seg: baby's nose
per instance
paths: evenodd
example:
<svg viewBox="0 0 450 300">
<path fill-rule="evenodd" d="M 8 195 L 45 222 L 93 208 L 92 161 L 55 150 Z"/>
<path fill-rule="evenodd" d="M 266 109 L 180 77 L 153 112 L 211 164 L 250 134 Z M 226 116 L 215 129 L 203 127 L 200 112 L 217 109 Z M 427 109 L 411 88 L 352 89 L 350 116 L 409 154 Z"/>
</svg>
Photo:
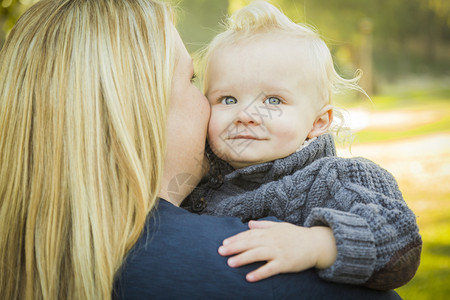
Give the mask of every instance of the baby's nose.
<svg viewBox="0 0 450 300">
<path fill-rule="evenodd" d="M 235 120 L 235 124 L 253 125 L 257 125 L 261 124 L 261 118 L 258 109 L 255 105 L 251 105 L 246 107 L 239 111 Z"/>
</svg>

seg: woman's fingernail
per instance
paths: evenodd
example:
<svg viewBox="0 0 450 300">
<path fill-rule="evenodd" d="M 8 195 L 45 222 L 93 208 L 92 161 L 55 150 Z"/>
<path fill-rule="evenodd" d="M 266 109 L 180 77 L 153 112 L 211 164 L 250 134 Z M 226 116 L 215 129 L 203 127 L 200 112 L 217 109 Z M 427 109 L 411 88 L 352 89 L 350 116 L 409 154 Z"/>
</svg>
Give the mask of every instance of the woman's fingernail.
<svg viewBox="0 0 450 300">
<path fill-rule="evenodd" d="M 218 250 L 219 254 L 220 254 L 224 255 L 226 252 L 226 248 L 222 246 L 220 246 Z"/>
<path fill-rule="evenodd" d="M 223 244 L 224 246 L 228 244 L 229 244 L 229 240 L 228 239 L 224 239 L 226 240 L 223 240 Z"/>
</svg>

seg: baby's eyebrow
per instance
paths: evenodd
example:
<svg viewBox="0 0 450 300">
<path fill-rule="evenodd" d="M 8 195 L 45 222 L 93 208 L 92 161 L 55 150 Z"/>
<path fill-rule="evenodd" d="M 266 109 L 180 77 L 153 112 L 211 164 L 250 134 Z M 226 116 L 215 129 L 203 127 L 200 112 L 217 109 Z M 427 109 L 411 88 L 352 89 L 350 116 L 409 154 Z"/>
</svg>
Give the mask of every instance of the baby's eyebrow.
<svg viewBox="0 0 450 300">
<path fill-rule="evenodd" d="M 212 92 L 210 93 L 216 94 L 220 94 L 229 93 L 229 90 L 223 89 L 215 89 L 210 91 Z"/>
<path fill-rule="evenodd" d="M 205 95 L 212 96 L 219 95 L 223 96 L 225 95 L 229 95 L 231 94 L 229 90 L 220 88 L 222 89 L 210 89 L 206 90 Z"/>
</svg>

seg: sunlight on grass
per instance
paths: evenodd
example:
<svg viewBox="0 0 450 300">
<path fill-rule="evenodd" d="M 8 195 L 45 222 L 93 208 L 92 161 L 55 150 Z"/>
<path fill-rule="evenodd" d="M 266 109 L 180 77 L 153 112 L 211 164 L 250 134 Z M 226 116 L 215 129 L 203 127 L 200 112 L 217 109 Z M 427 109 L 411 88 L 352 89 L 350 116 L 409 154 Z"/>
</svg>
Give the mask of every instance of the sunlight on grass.
<svg viewBox="0 0 450 300">
<path fill-rule="evenodd" d="M 437 219 L 432 228 L 424 228 L 424 226 L 420 226 L 424 243 L 421 260 L 421 264 L 415 277 L 405 286 L 396 290 L 403 299 L 447 299 L 450 294 L 450 288 L 448 280 L 450 277 L 450 245 L 448 241 L 450 234 L 450 221 L 446 215 L 445 219 Z M 426 214 L 432 214 L 429 210 Z"/>
<path fill-rule="evenodd" d="M 433 90 L 429 91 L 425 90 L 415 90 L 400 92 L 396 92 L 396 95 L 393 94 L 376 96 L 372 98 L 373 103 L 373 107 L 377 110 L 386 110 L 397 109 L 401 108 L 408 107 L 408 109 L 414 109 L 435 108 L 439 106 L 444 102 L 450 101 L 450 89 L 446 88 L 446 89 Z"/>
<path fill-rule="evenodd" d="M 375 142 L 396 140 L 406 138 L 414 137 L 418 135 L 428 134 L 443 131 L 450 131 L 450 109 L 449 111 L 449 115 L 439 119 L 435 120 L 435 122 L 423 125 L 412 125 L 406 130 L 393 126 L 389 129 L 385 130 L 372 130 L 368 129 L 357 133 L 355 135 L 357 141 L 362 143 L 367 142 Z"/>
<path fill-rule="evenodd" d="M 447 299 L 450 294 L 450 287 L 449 283 L 450 273 L 450 201 L 450 192 L 434 191 L 431 185 L 428 191 L 419 191 L 415 188 L 412 183 L 405 185 L 400 183 L 400 187 L 404 192 L 404 196 L 408 204 L 418 216 L 418 222 L 423 241 L 423 248 L 420 267 L 414 278 L 405 286 L 396 290 L 403 299 Z"/>
<path fill-rule="evenodd" d="M 403 299 L 436 300 L 449 299 L 450 295 L 450 134 L 450 90 L 447 83 L 435 84 L 431 81 L 430 84 L 416 87 L 412 84 L 403 86 L 391 86 L 380 96 L 372 97 L 373 104 L 368 101 L 350 104 L 350 113 L 354 118 L 350 125 L 357 130 L 351 151 L 341 146 L 339 150 L 346 156 L 364 156 L 375 161 L 394 174 L 398 181 L 406 202 L 416 214 L 423 241 L 423 248 L 420 266 L 414 278 L 406 285 L 396 290 Z"/>
</svg>

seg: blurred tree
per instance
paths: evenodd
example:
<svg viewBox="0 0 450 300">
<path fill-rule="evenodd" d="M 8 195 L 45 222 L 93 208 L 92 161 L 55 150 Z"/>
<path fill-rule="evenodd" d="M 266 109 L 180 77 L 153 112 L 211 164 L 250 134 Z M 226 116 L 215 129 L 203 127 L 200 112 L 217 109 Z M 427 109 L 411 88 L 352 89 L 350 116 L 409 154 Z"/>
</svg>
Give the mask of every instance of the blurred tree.
<svg viewBox="0 0 450 300">
<path fill-rule="evenodd" d="M 180 10 L 178 26 L 177 26 L 181 36 L 185 42 L 187 49 L 192 53 L 206 45 L 220 30 L 220 21 L 224 19 L 227 15 L 228 4 L 228 0 L 185 0 L 180 3 Z"/>
<path fill-rule="evenodd" d="M 304 22 L 317 28 L 329 46 L 337 61 L 339 72 L 345 76 L 351 76 L 357 68 L 362 68 L 363 43 L 367 43 L 367 37 L 362 34 L 359 26 L 363 20 L 370 20 L 373 28 L 371 39 L 374 61 L 374 72 L 382 73 L 384 77 L 393 78 L 397 75 L 413 72 L 419 73 L 428 72 L 447 73 L 450 68 L 450 0 L 283 0 L 268 0 L 272 3 L 281 8 L 283 12 L 296 22 Z M 252 0 L 167 0 L 178 4 L 181 9 L 178 27 L 189 51 L 193 52 L 209 42 L 220 29 L 220 23 L 227 14 L 248 4 Z M 0 46 L 4 41 L 4 37 L 24 10 L 36 0 L 0 0 Z"/>
<path fill-rule="evenodd" d="M 374 66 L 374 72 L 378 72 L 392 79 L 399 74 L 433 72 L 438 74 L 447 73 L 450 68 L 450 0 L 444 0 L 289 0 L 268 0 L 272 3 L 281 8 L 284 13 L 296 22 L 303 22 L 316 27 L 332 50 L 333 55 L 337 58 L 338 68 L 343 76 L 351 76 L 356 68 L 363 68 L 368 59 L 364 56 L 368 52 L 372 52 L 375 61 Z M 369 41 L 360 29 L 360 24 L 365 20 L 370 20 L 373 30 Z M 252 0 L 229 0 L 231 13 L 247 4 Z M 371 50 L 366 48 L 368 40 L 373 46 Z"/>
<path fill-rule="evenodd" d="M 369 93 L 372 91 L 372 66 L 371 47 L 367 48 L 371 41 L 371 29 L 370 36 L 360 30 L 360 24 L 362 20 L 370 20 L 368 16 L 374 5 L 373 1 L 359 0 L 275 0 L 270 2 L 279 8 L 291 19 L 295 22 L 299 22 L 307 24 L 315 28 L 330 48 L 333 55 L 339 71 L 343 76 L 348 78 L 353 76 L 357 68 L 363 69 L 364 73 L 364 86 Z M 230 13 L 248 4 L 252 0 L 230 0 Z"/>
<path fill-rule="evenodd" d="M 22 13 L 37 0 L 0 0 L 0 48 L 3 44 L 6 36 Z"/>
</svg>

